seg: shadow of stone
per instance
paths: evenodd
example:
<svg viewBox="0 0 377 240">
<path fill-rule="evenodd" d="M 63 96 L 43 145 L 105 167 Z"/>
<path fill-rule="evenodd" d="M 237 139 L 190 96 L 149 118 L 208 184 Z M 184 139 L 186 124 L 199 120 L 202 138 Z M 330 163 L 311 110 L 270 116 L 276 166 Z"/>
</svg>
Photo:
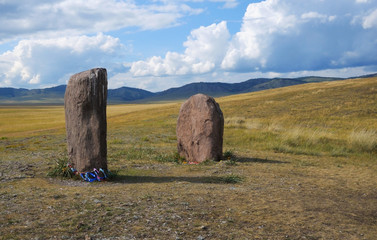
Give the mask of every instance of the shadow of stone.
<svg viewBox="0 0 377 240">
<path fill-rule="evenodd" d="M 286 161 L 272 160 L 258 158 L 238 158 L 237 157 L 236 162 L 245 163 L 258 163 L 275 164 L 284 164 L 291 163 Z"/>
<path fill-rule="evenodd" d="M 116 175 L 111 181 L 111 182 L 118 183 L 130 184 L 137 183 L 160 183 L 181 182 L 196 183 L 219 184 L 228 184 L 227 178 L 223 176 L 211 176 L 207 177 L 203 176 L 193 177 L 188 177 L 166 176 L 136 176 L 120 175 Z"/>
</svg>

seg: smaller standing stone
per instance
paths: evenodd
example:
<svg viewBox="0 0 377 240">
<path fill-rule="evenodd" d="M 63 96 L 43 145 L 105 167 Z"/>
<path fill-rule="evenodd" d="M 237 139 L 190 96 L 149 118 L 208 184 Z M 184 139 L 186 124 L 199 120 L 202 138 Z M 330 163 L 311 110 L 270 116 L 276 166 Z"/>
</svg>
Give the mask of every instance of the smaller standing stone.
<svg viewBox="0 0 377 240">
<path fill-rule="evenodd" d="M 192 96 L 185 102 L 181 106 L 177 123 L 177 129 L 176 127 L 178 153 L 188 161 L 198 163 L 208 160 L 214 160 L 219 161 L 222 156 L 223 141 L 224 121 L 223 114 L 217 102 L 212 97 L 202 94 L 197 94 Z"/>
<path fill-rule="evenodd" d="M 69 161 L 79 172 L 84 172 L 91 171 L 95 168 L 107 170 L 107 127 L 106 116 L 107 94 L 107 71 L 103 68 L 96 68 L 73 75 L 70 79 L 67 86 L 64 99 L 67 137 L 67 146 Z"/>
</svg>

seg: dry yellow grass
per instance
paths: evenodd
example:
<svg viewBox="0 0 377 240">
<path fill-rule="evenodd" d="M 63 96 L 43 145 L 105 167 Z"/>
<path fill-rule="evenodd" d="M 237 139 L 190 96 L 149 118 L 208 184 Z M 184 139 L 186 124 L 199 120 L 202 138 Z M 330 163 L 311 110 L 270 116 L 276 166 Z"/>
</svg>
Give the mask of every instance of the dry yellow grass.
<svg viewBox="0 0 377 240">
<path fill-rule="evenodd" d="M 226 97 L 217 99 L 225 115 L 224 148 L 232 151 L 236 156 L 235 163 L 225 161 L 200 165 L 185 165 L 172 163 L 176 148 L 175 129 L 180 103 L 108 106 L 108 157 L 110 170 L 117 171 L 118 177 L 112 182 L 88 184 L 80 181 L 52 179 L 45 176 L 54 163 L 54 159 L 66 157 L 64 107 L 0 108 L 0 239 L 84 239 L 86 235 L 98 239 L 348 239 L 374 239 L 377 234 L 377 201 L 377 159 L 375 145 L 377 122 L 376 78 L 312 84 Z M 239 176 L 243 182 L 229 184 L 223 180 Z M 12 128 L 6 125 L 13 122 Z"/>
<path fill-rule="evenodd" d="M 254 147 L 261 149 L 275 149 L 275 151 L 320 155 L 347 155 L 353 152 L 375 152 L 375 147 L 370 147 L 371 142 L 375 141 L 375 136 L 371 136 L 368 146 L 357 149 L 351 139 L 357 129 L 366 129 L 370 132 L 375 132 L 377 128 L 377 87 L 377 78 L 357 79 L 324 83 L 315 83 L 239 95 L 226 97 L 218 99 L 223 110 L 227 124 L 229 137 L 238 139 L 234 147 L 241 146 L 241 150 L 246 148 L 244 143 L 255 141 Z M 266 140 L 271 146 L 265 145 Z"/>
<path fill-rule="evenodd" d="M 33 135 L 43 134 L 48 131 L 54 131 L 58 130 L 61 134 L 61 128 L 65 126 L 64 113 L 64 109 L 60 106 L 34 106 L 30 107 L 22 106 L 18 106 L 16 107 L 0 107 L 0 137 L 13 137 L 17 136 L 21 137 L 25 137 Z"/>
<path fill-rule="evenodd" d="M 65 131 L 64 106 L 0 106 L 0 137 L 24 137 L 36 135 L 46 134 L 46 132 L 56 132 L 58 135 Z M 129 115 L 136 112 L 142 112 L 146 113 L 151 109 L 162 109 L 177 105 L 176 103 L 158 104 L 138 104 L 116 105 L 109 105 L 107 108 L 107 116 L 110 124 L 115 125 L 119 122 L 123 122 L 122 118 L 126 118 L 125 115 Z"/>
<path fill-rule="evenodd" d="M 335 127 L 347 128 L 350 124 L 355 125 L 359 124 L 363 125 L 367 124 L 376 127 L 376 123 L 371 121 L 373 116 L 376 116 L 376 108 L 373 103 L 375 103 L 377 98 L 377 78 L 370 78 L 368 79 L 357 79 L 324 83 L 317 83 L 301 85 L 277 89 L 226 97 L 219 99 L 223 107 L 231 106 L 227 112 L 230 116 L 251 118 L 264 121 L 277 120 L 282 124 L 290 125 L 293 124 L 305 124 L 309 127 L 316 127 L 320 122 L 330 127 L 332 123 Z M 347 124 L 344 126 L 338 126 L 338 123 Z M 353 120 L 347 123 L 347 121 L 341 122 L 343 120 Z M 313 126 L 309 126 L 312 122 Z"/>
<path fill-rule="evenodd" d="M 377 148 L 377 134 L 376 130 L 368 130 L 364 129 L 358 130 L 354 129 L 351 133 L 349 137 L 349 141 L 351 145 L 358 149 L 371 152 L 376 150 Z"/>
</svg>

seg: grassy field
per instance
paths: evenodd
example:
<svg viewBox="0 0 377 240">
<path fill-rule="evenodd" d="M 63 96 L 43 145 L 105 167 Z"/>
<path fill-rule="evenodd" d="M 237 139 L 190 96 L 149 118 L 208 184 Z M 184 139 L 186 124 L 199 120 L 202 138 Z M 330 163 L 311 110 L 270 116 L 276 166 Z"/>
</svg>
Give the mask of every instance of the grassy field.
<svg viewBox="0 0 377 240">
<path fill-rule="evenodd" d="M 27 107 L 0 107 L 0 239 L 223 239 L 377 239 L 377 77 L 325 83 L 316 83 L 226 97 L 217 99 L 225 116 L 224 147 L 228 157 L 220 162 L 208 162 L 198 165 L 186 165 L 176 160 L 176 145 L 175 126 L 181 102 L 137 105 L 108 105 L 108 160 L 110 170 L 116 173 L 116 177 L 112 182 L 90 183 L 74 180 L 46 177 L 58 160 L 66 159 L 64 111 L 63 106 Z"/>
</svg>

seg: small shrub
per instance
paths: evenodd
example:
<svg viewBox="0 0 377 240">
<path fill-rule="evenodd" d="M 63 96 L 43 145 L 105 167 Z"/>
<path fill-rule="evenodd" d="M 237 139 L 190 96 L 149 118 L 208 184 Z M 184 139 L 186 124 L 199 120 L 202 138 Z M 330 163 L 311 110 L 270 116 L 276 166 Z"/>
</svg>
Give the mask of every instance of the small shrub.
<svg viewBox="0 0 377 240">
<path fill-rule="evenodd" d="M 54 166 L 47 174 L 48 177 L 52 177 L 71 178 L 76 180 L 80 180 L 82 179 L 79 175 L 75 175 L 70 168 L 69 166 L 68 168 L 68 159 L 65 157 L 61 158 L 59 158 L 55 160 L 55 164 Z M 117 178 L 118 177 L 118 173 L 116 170 L 115 172 L 111 171 L 111 172 L 107 170 L 106 172 L 107 178 L 105 179 L 109 180 L 113 180 Z"/>
<path fill-rule="evenodd" d="M 177 151 L 174 155 L 174 158 L 175 162 L 180 164 L 186 161 L 185 157 L 182 157 Z"/>
<path fill-rule="evenodd" d="M 232 184 L 234 184 L 239 183 L 243 181 L 243 178 L 240 176 L 233 174 L 230 175 L 221 177 L 221 181 L 225 183 Z"/>
<path fill-rule="evenodd" d="M 236 155 L 234 155 L 232 150 L 226 150 L 223 154 L 223 160 L 230 160 L 236 157 L 234 156 Z"/>
<path fill-rule="evenodd" d="M 75 176 L 72 172 L 68 166 L 68 159 L 64 157 L 65 158 L 59 158 L 55 160 L 55 164 L 51 171 L 49 171 L 46 176 L 53 177 L 71 178 Z"/>
<path fill-rule="evenodd" d="M 226 165 L 232 165 L 230 166 L 237 165 L 237 160 L 235 155 L 232 150 L 226 150 L 223 154 L 223 160 L 226 161 Z"/>
</svg>

